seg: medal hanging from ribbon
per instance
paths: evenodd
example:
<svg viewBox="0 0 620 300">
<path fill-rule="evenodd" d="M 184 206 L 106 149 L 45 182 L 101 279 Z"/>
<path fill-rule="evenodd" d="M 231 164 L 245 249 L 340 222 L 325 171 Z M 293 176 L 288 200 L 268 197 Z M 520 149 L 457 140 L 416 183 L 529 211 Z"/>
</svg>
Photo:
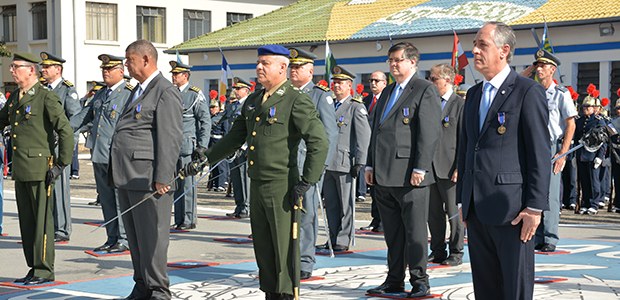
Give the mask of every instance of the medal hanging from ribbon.
<svg viewBox="0 0 620 300">
<path fill-rule="evenodd" d="M 31 107 L 29 104 L 27 107 L 26 105 L 25 112 L 25 119 L 29 120 L 31 117 Z"/>
<path fill-rule="evenodd" d="M 403 119 L 402 123 L 406 125 L 410 123 L 410 112 L 408 107 L 404 107 L 402 111 L 403 115 Z"/>
<path fill-rule="evenodd" d="M 275 106 L 271 106 L 273 107 L 270 107 L 268 114 L 269 117 L 267 121 L 268 121 L 269 124 L 274 124 L 277 120 L 276 116 L 275 118 L 276 111 L 276 107 Z"/>
<path fill-rule="evenodd" d="M 498 112 L 497 117 L 498 117 L 499 127 L 497 128 L 497 132 L 501 135 L 505 134 L 506 130 L 505 123 L 505 112 Z"/>
<path fill-rule="evenodd" d="M 449 127 L 449 116 L 445 116 L 443 120 L 442 121 L 443 128 L 444 127 L 446 128 Z"/>
<path fill-rule="evenodd" d="M 338 127 L 342 127 L 344 124 L 344 116 L 340 116 L 337 123 Z"/>
<path fill-rule="evenodd" d="M 141 104 L 138 104 L 135 109 L 135 118 L 137 119 L 141 119 L 142 115 L 141 117 Z"/>
<path fill-rule="evenodd" d="M 116 115 L 116 110 L 117 106 L 115 103 L 112 107 L 112 111 L 110 113 L 110 117 L 111 119 L 115 119 Z"/>
</svg>

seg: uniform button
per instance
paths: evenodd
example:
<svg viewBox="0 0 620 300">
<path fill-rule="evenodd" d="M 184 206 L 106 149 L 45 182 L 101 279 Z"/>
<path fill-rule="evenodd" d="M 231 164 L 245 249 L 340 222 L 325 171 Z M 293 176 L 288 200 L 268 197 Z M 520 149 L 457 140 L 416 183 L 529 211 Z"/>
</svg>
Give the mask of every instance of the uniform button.
<svg viewBox="0 0 620 300">
<path fill-rule="evenodd" d="M 101 125 L 98 125 L 98 128 L 101 128 Z"/>
<path fill-rule="evenodd" d="M 475 151 L 479 151 L 479 147 L 477 145 L 474 149 Z"/>
<path fill-rule="evenodd" d="M 256 119 L 256 122 L 258 122 L 260 121 L 260 117 L 256 117 L 255 121 Z"/>
<path fill-rule="evenodd" d="M 252 152 L 255 148 L 254 146 L 250 146 L 249 148 Z"/>
<path fill-rule="evenodd" d="M 13 138 L 16 138 L 16 134 L 13 134 Z"/>
<path fill-rule="evenodd" d="M 16 114 L 19 114 L 19 110 L 16 110 Z"/>
<path fill-rule="evenodd" d="M 18 122 L 16 122 L 15 121 L 14 126 L 18 126 Z"/>
<path fill-rule="evenodd" d="M 252 136 L 256 136 L 256 131 L 253 131 L 252 134 Z"/>
<path fill-rule="evenodd" d="M 15 146 L 13 146 L 13 150 L 16 150 L 18 148 Z"/>
<path fill-rule="evenodd" d="M 253 161 L 249 161 L 250 166 L 251 166 L 255 163 Z"/>
<path fill-rule="evenodd" d="M 40 153 L 38 153 L 38 156 L 41 157 L 43 155 Z"/>
</svg>

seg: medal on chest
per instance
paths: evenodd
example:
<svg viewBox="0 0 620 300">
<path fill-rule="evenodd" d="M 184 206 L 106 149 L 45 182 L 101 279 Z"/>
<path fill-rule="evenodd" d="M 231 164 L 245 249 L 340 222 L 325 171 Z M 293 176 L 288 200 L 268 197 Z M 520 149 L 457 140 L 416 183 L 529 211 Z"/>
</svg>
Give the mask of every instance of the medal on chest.
<svg viewBox="0 0 620 300">
<path fill-rule="evenodd" d="M 505 112 L 498 112 L 498 121 L 500 125 L 497 129 L 497 132 L 501 135 L 505 134 L 506 130 L 505 123 Z"/>
<path fill-rule="evenodd" d="M 337 122 L 338 127 L 342 127 L 344 124 L 344 116 L 340 116 Z"/>
<path fill-rule="evenodd" d="M 141 113 L 141 104 L 138 104 L 135 109 L 135 118 L 139 120 L 139 118 L 140 120 L 142 116 Z"/>
<path fill-rule="evenodd" d="M 31 107 L 29 104 L 27 107 L 26 105 L 25 112 L 25 119 L 29 120 L 31 117 Z"/>
<path fill-rule="evenodd" d="M 277 120 L 276 116 L 275 118 L 276 111 L 276 107 L 275 106 L 271 106 L 268 113 L 268 117 L 267 122 L 270 124 L 274 124 Z"/>
<path fill-rule="evenodd" d="M 403 117 L 403 121 L 402 119 L 403 124 L 408 125 L 410 122 L 411 121 L 410 116 L 410 111 L 408 107 L 404 107 L 402 111 Z"/>
<path fill-rule="evenodd" d="M 443 120 L 442 119 L 442 124 L 444 128 L 450 127 L 449 126 L 449 116 L 445 116 Z"/>
<path fill-rule="evenodd" d="M 111 119 L 115 119 L 116 115 L 116 112 L 117 104 L 114 104 L 112 107 L 112 111 L 110 113 L 110 117 Z"/>
</svg>

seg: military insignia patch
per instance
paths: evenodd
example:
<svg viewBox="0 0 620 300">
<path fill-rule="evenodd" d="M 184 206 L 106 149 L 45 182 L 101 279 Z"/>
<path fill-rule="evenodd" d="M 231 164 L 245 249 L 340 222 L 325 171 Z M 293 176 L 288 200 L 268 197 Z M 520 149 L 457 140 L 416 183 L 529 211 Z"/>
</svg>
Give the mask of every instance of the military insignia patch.
<svg viewBox="0 0 620 300">
<path fill-rule="evenodd" d="M 131 91 L 134 89 L 134 86 L 130 85 L 132 84 L 127 83 L 126 86 L 127 89 Z"/>
<path fill-rule="evenodd" d="M 78 100 L 78 94 L 75 92 L 74 92 L 70 94 L 70 97 L 75 100 Z"/>
<path fill-rule="evenodd" d="M 283 89 L 278 89 L 280 90 L 276 91 L 276 95 L 277 93 L 280 97 L 281 96 L 285 93 L 285 90 Z"/>
<path fill-rule="evenodd" d="M 43 52 L 40 54 L 40 56 L 43 60 L 47 60 L 49 57 L 47 53 Z"/>
<path fill-rule="evenodd" d="M 291 49 L 290 52 L 290 56 L 291 58 L 295 58 L 298 57 L 299 54 L 297 50 L 293 49 Z"/>
<path fill-rule="evenodd" d="M 332 73 L 335 74 L 340 74 L 342 73 L 342 69 L 339 67 L 337 66 L 333 68 Z"/>
<path fill-rule="evenodd" d="M 63 80 L 63 84 L 64 84 L 69 87 L 73 87 L 74 85 L 73 83 L 67 80 Z"/>
<path fill-rule="evenodd" d="M 110 60 L 109 56 L 105 55 L 102 55 L 100 58 L 100 59 L 103 63 L 107 64 L 111 61 Z"/>
<path fill-rule="evenodd" d="M 327 102 L 331 105 L 333 105 L 334 101 L 332 97 L 331 96 L 327 96 L 326 98 Z"/>
<path fill-rule="evenodd" d="M 538 50 L 536 54 L 537 58 L 539 58 L 544 56 L 544 52 L 541 48 L 540 50 Z"/>
<path fill-rule="evenodd" d="M 195 86 L 191 86 L 190 89 L 192 91 L 197 92 L 195 93 L 199 93 L 201 92 L 200 88 L 199 88 Z"/>
</svg>

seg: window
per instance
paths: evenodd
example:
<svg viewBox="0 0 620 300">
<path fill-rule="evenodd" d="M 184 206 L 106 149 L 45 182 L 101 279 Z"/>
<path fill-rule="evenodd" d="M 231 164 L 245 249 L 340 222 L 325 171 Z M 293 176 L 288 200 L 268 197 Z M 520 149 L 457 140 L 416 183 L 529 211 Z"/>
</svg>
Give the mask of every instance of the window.
<svg viewBox="0 0 620 300">
<path fill-rule="evenodd" d="M 252 14 L 236 13 L 227 13 L 227 26 L 228 26 L 241 22 L 245 20 L 251 19 L 253 16 Z"/>
<path fill-rule="evenodd" d="M 15 4 L 10 6 L 6 6 L 2 7 L 3 31 L 3 42 L 12 42 L 16 41 L 16 8 Z"/>
<path fill-rule="evenodd" d="M 38 40 L 47 39 L 47 13 L 46 2 L 37 2 L 32 4 L 30 11 L 32 15 L 33 40 Z"/>
<path fill-rule="evenodd" d="M 89 40 L 98 40 L 117 41 L 117 5 L 115 4 L 102 3 L 90 2 L 86 2 L 86 38 Z"/>
<path fill-rule="evenodd" d="M 144 39 L 156 43 L 166 43 L 165 8 L 137 6 L 137 39 Z"/>
<path fill-rule="evenodd" d="M 597 89 L 600 88 L 599 81 L 600 83 L 600 78 L 599 74 L 600 64 L 601 63 L 597 62 L 592 63 L 578 63 L 577 88 L 576 90 L 580 95 L 578 102 L 580 105 L 587 94 L 587 86 L 591 83 L 596 85 Z"/>
<path fill-rule="evenodd" d="M 184 40 L 188 40 L 202 35 L 211 31 L 211 11 L 189 10 L 184 10 Z"/>
</svg>

